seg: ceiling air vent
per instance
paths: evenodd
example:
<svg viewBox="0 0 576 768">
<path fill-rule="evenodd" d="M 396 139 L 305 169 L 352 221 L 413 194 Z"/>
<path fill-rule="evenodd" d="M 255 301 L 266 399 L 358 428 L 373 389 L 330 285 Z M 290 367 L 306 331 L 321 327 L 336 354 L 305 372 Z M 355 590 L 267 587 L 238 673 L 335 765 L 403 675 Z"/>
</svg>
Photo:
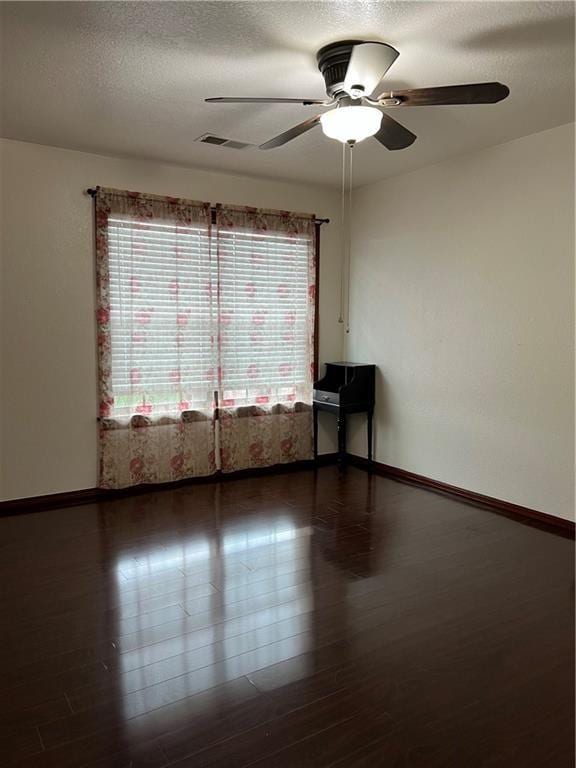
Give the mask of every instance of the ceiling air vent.
<svg viewBox="0 0 576 768">
<path fill-rule="evenodd" d="M 228 139 L 210 134 L 204 134 L 196 139 L 195 141 L 208 144 L 226 147 L 239 150 L 251 147 L 251 144 Z"/>
</svg>

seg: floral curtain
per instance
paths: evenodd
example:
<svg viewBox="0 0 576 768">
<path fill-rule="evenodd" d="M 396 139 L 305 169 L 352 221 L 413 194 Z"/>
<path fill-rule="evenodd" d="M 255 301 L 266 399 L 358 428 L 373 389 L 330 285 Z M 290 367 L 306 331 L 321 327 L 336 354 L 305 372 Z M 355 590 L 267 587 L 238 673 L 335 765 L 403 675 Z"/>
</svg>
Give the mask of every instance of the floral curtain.
<svg viewBox="0 0 576 768">
<path fill-rule="evenodd" d="M 316 247 L 314 215 L 217 205 L 214 226 L 210 204 L 102 188 L 95 195 L 96 228 L 97 320 L 99 361 L 99 483 L 101 488 L 119 488 L 146 483 L 159 483 L 212 474 L 312 458 L 312 398 L 314 346 Z"/>
<path fill-rule="evenodd" d="M 219 440 L 221 467 L 224 472 L 313 458 L 312 416 L 312 394 L 314 353 L 316 246 L 314 216 L 259 209 L 220 206 L 216 215 L 219 322 Z"/>
<path fill-rule="evenodd" d="M 216 469 L 214 407 L 216 351 L 214 270 L 210 237 L 210 205 L 204 203 L 98 188 L 95 201 L 96 227 L 97 318 L 99 365 L 100 466 L 99 483 L 102 488 L 119 488 L 142 483 L 158 483 L 213 473 Z"/>
</svg>

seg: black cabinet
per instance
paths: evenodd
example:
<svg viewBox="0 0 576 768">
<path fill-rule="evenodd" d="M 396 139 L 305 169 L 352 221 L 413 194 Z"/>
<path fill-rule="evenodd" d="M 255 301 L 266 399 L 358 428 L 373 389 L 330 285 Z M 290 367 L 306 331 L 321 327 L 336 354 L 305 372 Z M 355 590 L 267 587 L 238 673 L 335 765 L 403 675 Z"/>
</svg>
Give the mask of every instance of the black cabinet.
<svg viewBox="0 0 576 768">
<path fill-rule="evenodd" d="M 370 365 L 347 362 L 326 363 L 325 375 L 314 384 L 313 399 L 314 421 L 314 451 L 317 456 L 317 431 L 318 411 L 327 411 L 332 413 L 337 417 L 338 429 L 338 445 L 339 461 L 341 466 L 345 465 L 346 455 L 346 414 L 365 412 L 367 416 L 368 460 L 372 462 L 372 427 L 375 398 L 375 365 Z"/>
</svg>

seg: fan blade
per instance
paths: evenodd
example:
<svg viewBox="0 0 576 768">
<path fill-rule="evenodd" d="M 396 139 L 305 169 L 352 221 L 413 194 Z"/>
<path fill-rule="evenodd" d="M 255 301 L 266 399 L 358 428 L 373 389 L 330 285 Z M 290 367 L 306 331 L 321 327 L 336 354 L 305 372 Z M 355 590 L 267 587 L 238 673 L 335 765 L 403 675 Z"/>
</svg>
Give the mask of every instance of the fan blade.
<svg viewBox="0 0 576 768">
<path fill-rule="evenodd" d="M 259 149 L 266 150 L 276 148 L 285 144 L 316 126 L 320 121 L 320 116 L 318 115 L 297 125 L 259 146 Z"/>
<path fill-rule="evenodd" d="M 408 90 L 401 90 L 384 93 L 378 97 L 378 101 L 398 99 L 400 103 L 394 106 L 456 105 L 491 103 L 498 102 L 506 98 L 510 92 L 507 86 L 497 82 L 436 87 Z"/>
<path fill-rule="evenodd" d="M 399 150 L 407 147 L 413 144 L 417 137 L 410 131 L 388 115 L 384 113 L 382 119 L 381 127 L 374 137 L 377 140 L 389 150 Z"/>
<path fill-rule="evenodd" d="M 399 54 L 393 47 L 384 43 L 372 43 L 356 44 L 352 50 L 345 77 L 343 87 L 348 94 L 356 98 L 360 95 L 370 96 L 384 75 L 393 63 Z"/>
<path fill-rule="evenodd" d="M 332 103 L 321 99 L 309 99 L 287 98 L 273 98 L 231 97 L 215 97 L 205 99 L 204 102 L 215 103 L 286 103 L 308 105 L 322 105 Z"/>
</svg>

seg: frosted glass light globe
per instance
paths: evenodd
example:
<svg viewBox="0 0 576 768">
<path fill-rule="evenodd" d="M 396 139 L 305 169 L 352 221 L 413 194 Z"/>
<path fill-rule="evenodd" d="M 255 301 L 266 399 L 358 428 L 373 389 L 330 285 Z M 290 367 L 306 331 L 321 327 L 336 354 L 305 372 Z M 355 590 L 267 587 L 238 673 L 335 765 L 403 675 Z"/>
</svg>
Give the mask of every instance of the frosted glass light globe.
<svg viewBox="0 0 576 768">
<path fill-rule="evenodd" d="M 375 107 L 363 106 L 344 106 L 329 111 L 321 115 L 320 120 L 324 134 L 343 143 L 361 141 L 377 133 L 380 127 L 382 119 L 382 112 Z"/>
</svg>

